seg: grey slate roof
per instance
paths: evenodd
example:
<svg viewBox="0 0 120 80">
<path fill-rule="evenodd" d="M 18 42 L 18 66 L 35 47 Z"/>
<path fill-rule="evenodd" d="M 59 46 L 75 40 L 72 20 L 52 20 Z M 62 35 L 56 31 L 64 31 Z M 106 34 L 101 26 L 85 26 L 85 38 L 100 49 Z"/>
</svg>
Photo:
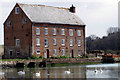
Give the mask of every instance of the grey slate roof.
<svg viewBox="0 0 120 80">
<path fill-rule="evenodd" d="M 70 11 L 66 8 L 53 7 L 49 6 L 40 5 L 32 4 L 22 4 L 18 3 L 18 4 L 22 9 L 28 17 L 32 22 L 43 23 L 52 23 L 61 24 L 65 24 L 80 25 L 85 25 L 80 18 L 73 13 L 69 12 Z"/>
</svg>

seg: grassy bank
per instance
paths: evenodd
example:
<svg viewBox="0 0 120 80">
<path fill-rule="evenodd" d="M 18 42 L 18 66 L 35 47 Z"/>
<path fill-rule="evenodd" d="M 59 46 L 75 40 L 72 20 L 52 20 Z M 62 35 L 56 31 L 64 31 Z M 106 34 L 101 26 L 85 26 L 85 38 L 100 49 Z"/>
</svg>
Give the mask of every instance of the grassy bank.
<svg viewBox="0 0 120 80">
<path fill-rule="evenodd" d="M 59 67 L 63 66 L 76 65 L 85 65 L 96 64 L 100 64 L 102 62 L 87 62 L 83 63 L 59 63 L 51 64 L 47 64 L 47 67 Z"/>
<path fill-rule="evenodd" d="M 0 59 L 0 61 L 16 61 L 25 60 L 29 60 L 27 59 Z"/>
</svg>

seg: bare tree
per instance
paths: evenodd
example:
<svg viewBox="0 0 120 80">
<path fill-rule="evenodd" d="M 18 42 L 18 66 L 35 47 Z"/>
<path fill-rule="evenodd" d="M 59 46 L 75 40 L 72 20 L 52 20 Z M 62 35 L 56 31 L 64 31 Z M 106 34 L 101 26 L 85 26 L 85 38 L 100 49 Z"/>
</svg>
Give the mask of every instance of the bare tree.
<svg viewBox="0 0 120 80">
<path fill-rule="evenodd" d="M 118 32 L 118 27 L 110 27 L 107 31 L 107 33 L 108 35 L 114 33 Z"/>
</svg>

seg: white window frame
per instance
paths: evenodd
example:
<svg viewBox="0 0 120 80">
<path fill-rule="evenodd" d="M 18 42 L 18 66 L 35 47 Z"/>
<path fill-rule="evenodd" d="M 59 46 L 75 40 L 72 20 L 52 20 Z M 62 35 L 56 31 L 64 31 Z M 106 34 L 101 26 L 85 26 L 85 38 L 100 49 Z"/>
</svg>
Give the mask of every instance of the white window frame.
<svg viewBox="0 0 120 80">
<path fill-rule="evenodd" d="M 40 28 L 36 28 L 36 35 L 40 35 Z"/>
<path fill-rule="evenodd" d="M 48 28 L 43 29 L 45 30 L 44 34 L 47 35 L 48 35 Z"/>
<path fill-rule="evenodd" d="M 15 14 L 19 14 L 19 7 L 15 7 Z"/>
<path fill-rule="evenodd" d="M 78 40 L 78 46 L 81 46 L 81 40 Z"/>
<path fill-rule="evenodd" d="M 79 36 L 81 36 L 81 30 L 77 30 L 78 37 Z"/>
<path fill-rule="evenodd" d="M 53 41 L 53 45 L 57 45 L 57 41 L 54 37 Z"/>
<path fill-rule="evenodd" d="M 36 38 L 36 46 L 40 46 L 40 39 L 38 38 Z"/>
<path fill-rule="evenodd" d="M 62 49 L 62 55 L 65 56 L 65 49 Z"/>
<path fill-rule="evenodd" d="M 73 36 L 73 29 L 69 29 L 69 35 L 72 36 Z"/>
<path fill-rule="evenodd" d="M 45 39 L 45 47 L 48 47 L 48 39 Z M 47 42 L 46 43 L 46 41 L 47 41 Z"/>
<path fill-rule="evenodd" d="M 65 29 L 61 29 L 61 35 L 65 35 Z"/>
<path fill-rule="evenodd" d="M 37 50 L 36 49 L 36 54 L 41 54 L 40 53 L 40 50 Z M 37 52 L 39 51 L 39 53 Z"/>
<path fill-rule="evenodd" d="M 70 46 L 73 46 L 73 39 L 70 39 Z"/>
<path fill-rule="evenodd" d="M 57 50 L 55 49 L 53 49 L 53 54 L 57 56 Z"/>
<path fill-rule="evenodd" d="M 65 46 L 65 39 L 62 39 L 61 41 L 61 45 L 64 46 Z"/>
<path fill-rule="evenodd" d="M 81 50 L 78 50 L 78 56 L 81 56 Z"/>
<path fill-rule="evenodd" d="M 53 31 L 53 35 L 56 35 L 56 29 L 54 27 Z"/>
<path fill-rule="evenodd" d="M 16 46 L 20 46 L 20 39 L 16 39 Z M 18 43 L 18 41 L 19 41 L 19 42 Z"/>
</svg>

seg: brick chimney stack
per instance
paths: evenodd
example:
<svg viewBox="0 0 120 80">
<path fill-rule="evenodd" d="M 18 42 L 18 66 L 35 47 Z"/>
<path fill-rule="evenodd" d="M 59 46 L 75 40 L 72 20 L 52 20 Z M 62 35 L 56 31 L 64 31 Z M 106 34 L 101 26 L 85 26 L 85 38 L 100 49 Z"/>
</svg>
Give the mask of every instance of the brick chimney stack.
<svg viewBox="0 0 120 80">
<path fill-rule="evenodd" d="M 73 3 L 69 10 L 70 12 L 75 13 L 75 6 L 74 8 Z"/>
</svg>

